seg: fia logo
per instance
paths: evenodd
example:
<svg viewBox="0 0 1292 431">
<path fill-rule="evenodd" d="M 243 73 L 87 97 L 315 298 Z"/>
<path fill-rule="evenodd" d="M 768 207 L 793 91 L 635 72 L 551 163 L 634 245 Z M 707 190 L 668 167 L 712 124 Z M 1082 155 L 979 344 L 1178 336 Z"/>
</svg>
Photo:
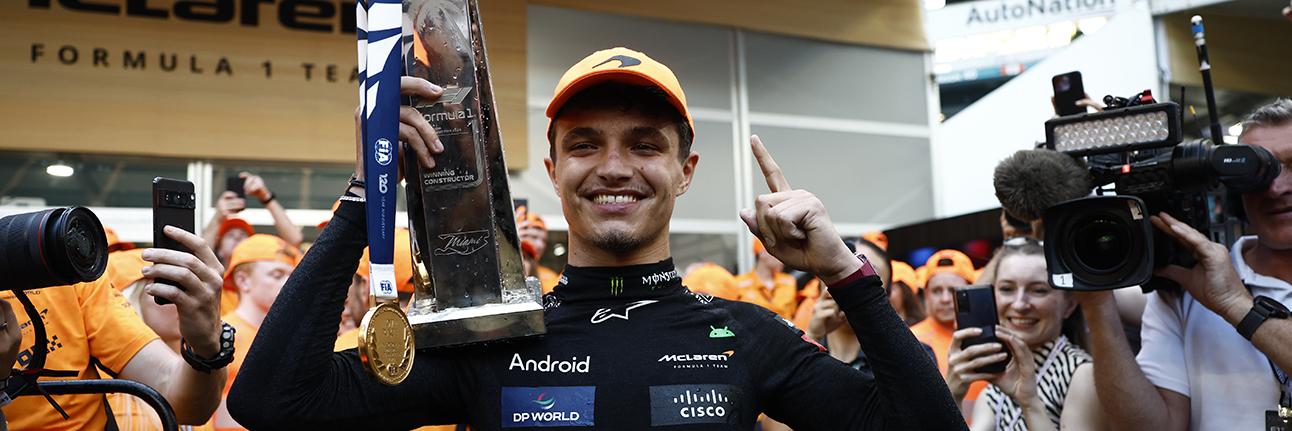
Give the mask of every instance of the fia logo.
<svg viewBox="0 0 1292 431">
<path fill-rule="evenodd" d="M 382 295 L 393 295 L 395 294 L 394 290 L 390 281 L 386 280 L 380 280 L 380 290 L 382 293 Z"/>
<path fill-rule="evenodd" d="M 393 159 L 393 147 L 390 141 L 385 138 L 381 138 L 374 142 L 373 154 L 377 163 L 382 166 L 386 166 L 390 164 Z"/>
</svg>

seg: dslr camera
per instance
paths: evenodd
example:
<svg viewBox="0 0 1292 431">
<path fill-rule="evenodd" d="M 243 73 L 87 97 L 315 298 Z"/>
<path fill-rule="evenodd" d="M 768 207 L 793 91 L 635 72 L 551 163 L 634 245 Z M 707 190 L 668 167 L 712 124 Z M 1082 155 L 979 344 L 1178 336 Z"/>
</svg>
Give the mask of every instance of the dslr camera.
<svg viewBox="0 0 1292 431">
<path fill-rule="evenodd" d="M 24 290 L 71 284 L 96 280 L 104 273 L 107 265 L 108 246 L 102 225 L 93 212 L 83 207 L 64 207 L 0 217 L 0 290 Z"/>
<path fill-rule="evenodd" d="M 1154 229 L 1147 217 L 1163 211 L 1209 236 L 1211 240 L 1230 247 L 1241 236 L 1244 216 L 1240 194 L 1264 190 L 1280 174 L 1281 166 L 1269 151 L 1252 145 L 1214 143 L 1202 140 L 1182 142 L 1181 109 L 1176 103 L 1157 103 L 1147 91 L 1128 99 L 1105 97 L 1108 108 L 1101 112 L 1060 117 L 1046 121 L 1046 147 L 1084 160 L 1094 186 L 1094 196 L 1067 201 L 1047 208 L 1044 213 L 1046 259 L 1052 287 L 1073 290 L 1102 290 L 1139 285 L 1146 290 L 1175 286 L 1170 280 L 1153 277 L 1153 269 L 1170 264 L 1189 266 L 1196 264 L 1190 252 L 1176 246 L 1172 238 Z"/>
</svg>

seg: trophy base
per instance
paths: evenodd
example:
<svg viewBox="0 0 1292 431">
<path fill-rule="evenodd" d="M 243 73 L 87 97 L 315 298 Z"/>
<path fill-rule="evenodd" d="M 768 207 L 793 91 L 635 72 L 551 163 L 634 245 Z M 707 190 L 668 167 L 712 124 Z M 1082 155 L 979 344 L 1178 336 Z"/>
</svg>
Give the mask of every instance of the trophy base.
<svg viewBox="0 0 1292 431">
<path fill-rule="evenodd" d="M 491 304 L 466 308 L 454 308 L 432 313 L 408 316 L 416 337 L 416 349 L 422 349 L 461 346 L 479 343 L 545 334 L 544 309 L 536 301 L 517 304 Z"/>
</svg>

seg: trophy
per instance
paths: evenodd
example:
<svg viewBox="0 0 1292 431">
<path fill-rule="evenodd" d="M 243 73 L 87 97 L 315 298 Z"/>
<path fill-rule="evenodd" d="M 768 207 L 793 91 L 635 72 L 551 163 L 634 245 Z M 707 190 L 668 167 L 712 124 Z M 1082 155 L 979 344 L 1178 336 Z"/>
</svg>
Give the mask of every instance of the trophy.
<svg viewBox="0 0 1292 431">
<path fill-rule="evenodd" d="M 439 99 L 409 101 L 434 128 L 446 150 L 435 157 L 436 167 L 427 170 L 412 157 L 405 158 L 407 208 L 412 236 L 415 291 L 408 313 L 418 348 L 444 347 L 542 334 L 545 330 L 538 281 L 524 278 L 513 209 L 476 0 L 403 0 L 404 75 L 423 78 L 445 89 Z"/>
</svg>

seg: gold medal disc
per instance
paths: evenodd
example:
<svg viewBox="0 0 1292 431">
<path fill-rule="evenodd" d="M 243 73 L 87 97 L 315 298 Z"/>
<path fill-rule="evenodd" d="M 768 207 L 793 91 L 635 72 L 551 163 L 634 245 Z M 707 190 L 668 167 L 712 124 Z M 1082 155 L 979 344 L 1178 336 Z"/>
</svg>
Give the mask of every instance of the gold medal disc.
<svg viewBox="0 0 1292 431">
<path fill-rule="evenodd" d="M 412 368 L 415 353 L 413 332 L 406 316 L 396 303 L 382 303 L 365 314 L 359 329 L 358 350 L 362 362 L 369 373 L 386 385 L 397 385 L 407 378 Z"/>
</svg>

